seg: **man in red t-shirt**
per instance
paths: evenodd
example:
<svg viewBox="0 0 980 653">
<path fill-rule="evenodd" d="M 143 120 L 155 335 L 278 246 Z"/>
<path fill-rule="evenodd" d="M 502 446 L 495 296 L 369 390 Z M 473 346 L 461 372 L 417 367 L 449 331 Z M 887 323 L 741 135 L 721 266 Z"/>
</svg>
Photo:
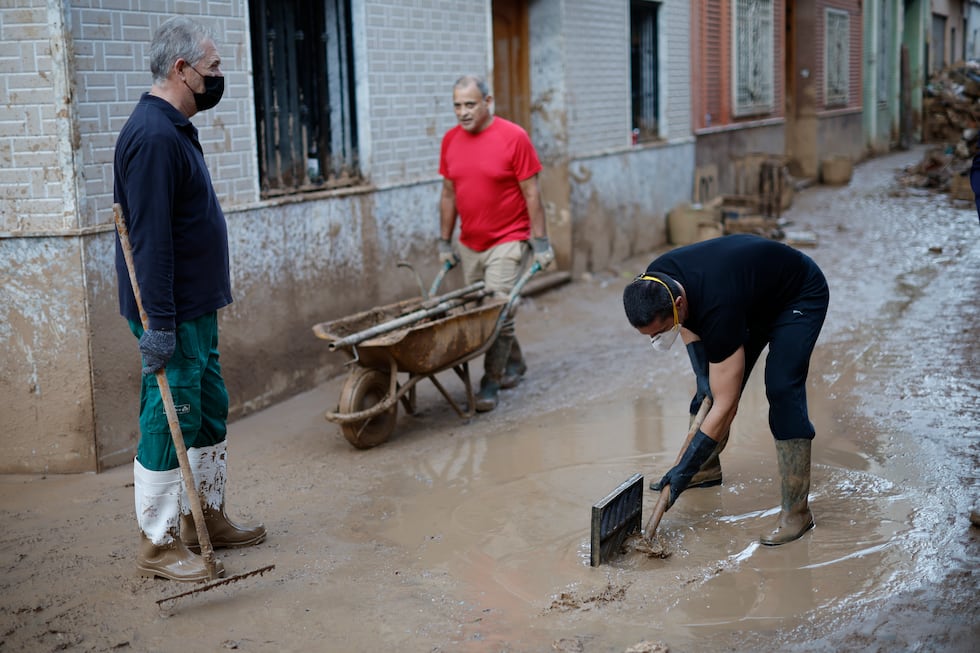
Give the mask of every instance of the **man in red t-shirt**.
<svg viewBox="0 0 980 653">
<path fill-rule="evenodd" d="M 460 219 L 459 257 L 467 284 L 482 280 L 488 289 L 500 295 L 507 295 L 532 259 L 545 268 L 555 257 L 547 235 L 545 215 L 537 176 L 542 167 L 527 133 L 518 125 L 493 115 L 490 110 L 492 98 L 485 80 L 475 76 L 463 76 L 455 82 L 453 90 L 454 111 L 459 124 L 448 131 L 442 139 L 439 171 L 444 179 L 440 202 L 440 237 L 438 243 L 440 264 L 455 265 L 457 259 L 451 243 L 458 215 Z M 485 354 L 484 372 L 474 406 L 483 413 L 496 407 L 499 390 L 516 386 L 527 368 L 515 335 L 514 320 L 505 321 L 496 340 Z"/>
</svg>

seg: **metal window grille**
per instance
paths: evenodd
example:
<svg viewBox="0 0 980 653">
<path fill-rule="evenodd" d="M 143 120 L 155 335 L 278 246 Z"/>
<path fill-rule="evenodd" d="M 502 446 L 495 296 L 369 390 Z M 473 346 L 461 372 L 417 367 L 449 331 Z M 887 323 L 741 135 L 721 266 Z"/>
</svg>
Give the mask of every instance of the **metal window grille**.
<svg viewBox="0 0 980 653">
<path fill-rule="evenodd" d="M 262 196 L 270 196 L 351 185 L 359 181 L 357 150 L 351 15 L 350 0 L 254 0 L 250 5 L 259 168 Z"/>
<path fill-rule="evenodd" d="M 774 68 L 776 64 L 774 53 L 774 38 L 773 5 L 772 0 L 738 0 L 735 9 L 735 52 L 734 115 L 739 116 L 771 112 L 774 101 Z"/>
<path fill-rule="evenodd" d="M 658 16 L 659 4 L 642 0 L 634 0 L 631 4 L 631 81 L 632 127 L 638 140 L 643 141 L 653 140 L 659 137 L 659 72 L 658 49 Z"/>
<path fill-rule="evenodd" d="M 850 17 L 848 13 L 842 11 L 827 9 L 825 25 L 826 58 L 825 93 L 825 102 L 826 106 L 846 105 L 848 101 L 849 89 L 849 69 Z"/>
</svg>

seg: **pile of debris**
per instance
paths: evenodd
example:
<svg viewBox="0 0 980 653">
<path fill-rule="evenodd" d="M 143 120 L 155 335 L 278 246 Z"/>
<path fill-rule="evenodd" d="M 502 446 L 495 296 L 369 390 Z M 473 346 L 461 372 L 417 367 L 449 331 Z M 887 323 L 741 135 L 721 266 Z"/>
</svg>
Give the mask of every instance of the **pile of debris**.
<svg viewBox="0 0 980 653">
<path fill-rule="evenodd" d="M 973 201 L 974 197 L 969 181 L 969 172 L 980 143 L 980 64 L 975 61 L 946 68 L 934 74 L 926 87 L 923 102 L 924 125 L 923 132 L 924 141 L 938 145 L 928 150 L 918 164 L 906 168 L 899 176 L 899 183 L 905 186 L 928 189 L 951 194 L 952 199 Z"/>
<path fill-rule="evenodd" d="M 907 167 L 897 175 L 899 183 L 906 187 L 922 188 L 950 194 L 953 199 L 974 200 L 969 181 L 969 173 L 972 163 L 972 157 L 963 157 L 956 153 L 956 148 L 949 146 L 928 149 L 919 163 Z"/>
<path fill-rule="evenodd" d="M 970 130 L 975 132 L 980 122 L 980 65 L 976 62 L 969 62 L 946 68 L 934 74 L 926 85 L 923 101 L 923 113 L 925 120 L 923 137 L 926 142 L 939 143 L 956 143 L 961 140 L 965 131 Z"/>
</svg>

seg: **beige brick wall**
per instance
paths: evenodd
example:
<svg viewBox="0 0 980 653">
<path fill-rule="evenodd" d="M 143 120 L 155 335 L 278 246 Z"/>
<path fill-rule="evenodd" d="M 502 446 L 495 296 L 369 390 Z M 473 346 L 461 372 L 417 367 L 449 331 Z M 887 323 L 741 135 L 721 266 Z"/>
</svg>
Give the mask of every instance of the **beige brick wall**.
<svg viewBox="0 0 980 653">
<path fill-rule="evenodd" d="M 59 162 L 65 149 L 58 141 L 65 128 L 58 123 L 68 119 L 63 98 L 59 98 L 58 87 L 64 80 L 64 72 L 56 73 L 52 58 L 52 41 L 58 42 L 60 25 L 52 23 L 44 0 L 34 0 L 29 2 L 18 2 L 15 9 L 4 3 L 0 8 L 0 148 L 0 232 L 58 230 L 71 225 L 71 216 L 66 216 L 64 192 L 66 166 Z"/>
<path fill-rule="evenodd" d="M 103 224 L 111 220 L 113 151 L 117 135 L 142 93 L 150 89 L 152 80 L 147 59 L 148 46 L 154 31 L 164 20 L 177 13 L 196 17 L 213 30 L 226 77 L 226 91 L 221 103 L 214 109 L 194 116 L 191 121 L 197 126 L 216 190 L 225 209 L 253 203 L 258 199 L 257 169 L 255 159 L 254 112 L 251 96 L 251 65 L 249 53 L 247 8 L 243 1 L 149 2 L 142 0 L 75 0 L 70 10 L 74 53 L 74 77 L 77 105 L 83 198 L 80 202 L 83 226 Z"/>
<path fill-rule="evenodd" d="M 361 50 L 366 56 L 367 84 L 362 87 L 369 94 L 360 101 L 369 111 L 358 115 L 359 120 L 367 121 L 369 157 L 361 159 L 369 166 L 370 179 L 377 185 L 383 186 L 408 180 L 433 179 L 438 177 L 439 146 L 444 132 L 455 124 L 452 106 L 452 84 L 458 76 L 468 73 L 488 75 L 488 13 L 486 0 L 459 0 L 453 3 L 442 0 L 374 0 L 364 3 L 365 47 Z"/>
<path fill-rule="evenodd" d="M 569 153 L 573 156 L 588 156 L 601 152 L 628 148 L 631 141 L 630 37 L 630 2 L 611 3 L 605 0 L 567 0 L 564 16 L 566 41 L 569 120 Z M 658 15 L 659 33 L 661 130 L 666 140 L 690 137 L 690 71 L 689 60 L 690 0 L 666 0 L 661 2 Z"/>
</svg>

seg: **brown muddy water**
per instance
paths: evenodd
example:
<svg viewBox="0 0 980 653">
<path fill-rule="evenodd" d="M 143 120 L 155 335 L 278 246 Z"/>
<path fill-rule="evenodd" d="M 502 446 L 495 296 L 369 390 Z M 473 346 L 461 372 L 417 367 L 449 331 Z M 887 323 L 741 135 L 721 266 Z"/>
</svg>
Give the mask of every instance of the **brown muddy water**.
<svg viewBox="0 0 980 653">
<path fill-rule="evenodd" d="M 980 229 L 975 208 L 895 184 L 895 171 L 920 159 L 922 149 L 862 163 L 847 188 L 812 188 L 799 194 L 787 218 L 818 235 L 819 245 L 805 250 L 824 268 L 831 286 L 831 310 L 813 360 L 808 388 L 815 438 L 810 500 L 817 526 L 799 541 L 775 549 L 757 545 L 779 511 L 778 479 L 759 364 L 743 398 L 723 460 L 724 485 L 685 492 L 659 528 L 673 554 L 665 560 L 630 553 L 598 568 L 589 567 L 590 507 L 636 471 L 648 482 L 668 469 L 684 437 L 693 378 L 682 346 L 660 355 L 624 321 L 621 289 L 653 254 L 529 299 L 518 316 L 518 331 L 531 368 L 521 387 L 503 393 L 499 409 L 464 423 L 430 385 L 420 385 L 418 415 L 400 414 L 394 439 L 372 450 L 353 450 L 321 413 L 336 406 L 342 378 L 231 425 L 229 513 L 264 520 L 270 537 L 256 548 L 219 553 L 230 575 L 275 563 L 276 571 L 157 608 L 156 600 L 187 589 L 133 575 L 136 535 L 129 467 L 95 476 L 0 477 L 0 650 L 159 651 L 542 651 L 622 652 L 643 641 L 676 651 L 974 651 L 980 630 L 977 574 L 980 538 L 966 518 L 980 495 L 977 319 L 980 315 Z M 644 522 L 657 496 L 646 490 Z M 461 397 L 458 381 L 446 375 L 444 384 Z"/>
</svg>

